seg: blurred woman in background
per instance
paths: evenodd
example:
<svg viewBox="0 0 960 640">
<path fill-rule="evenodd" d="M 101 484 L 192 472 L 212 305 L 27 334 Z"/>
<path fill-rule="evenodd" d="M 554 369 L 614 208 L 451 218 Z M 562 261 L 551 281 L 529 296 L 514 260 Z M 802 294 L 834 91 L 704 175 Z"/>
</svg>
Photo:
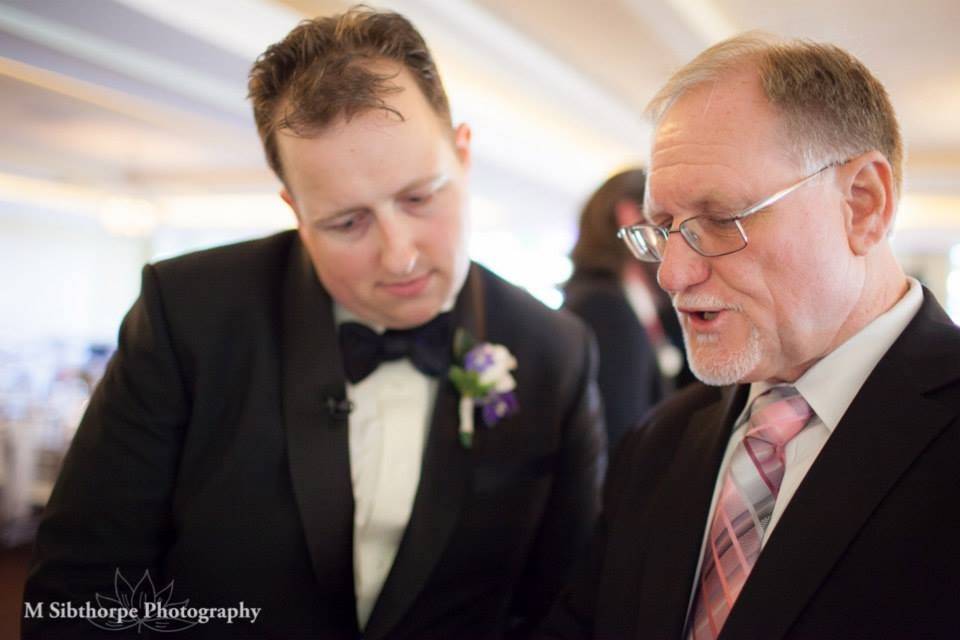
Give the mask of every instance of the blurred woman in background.
<svg viewBox="0 0 960 640">
<path fill-rule="evenodd" d="M 638 423 L 648 409 L 669 393 L 694 379 L 685 363 L 681 331 L 669 298 L 656 283 L 657 264 L 638 262 L 616 236 L 618 228 L 642 221 L 642 206 L 646 176 L 642 169 L 630 169 L 612 176 L 590 197 L 581 214 L 578 239 L 572 251 L 573 274 L 564 287 L 565 298 L 564 307 L 582 318 L 596 334 L 600 354 L 599 384 L 604 403 L 610 452 L 629 428 Z"/>
</svg>

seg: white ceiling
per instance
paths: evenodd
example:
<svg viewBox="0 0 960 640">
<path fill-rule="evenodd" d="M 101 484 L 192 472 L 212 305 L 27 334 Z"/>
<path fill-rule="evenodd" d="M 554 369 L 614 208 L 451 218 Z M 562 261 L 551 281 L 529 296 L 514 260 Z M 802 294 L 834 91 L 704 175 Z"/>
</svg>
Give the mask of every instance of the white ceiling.
<svg viewBox="0 0 960 640">
<path fill-rule="evenodd" d="M 640 115 L 648 98 L 674 69 L 704 47 L 730 34 L 753 28 L 841 44 L 863 59 L 886 85 L 898 110 L 908 147 L 907 200 L 900 221 L 903 236 L 920 250 L 940 250 L 960 240 L 960 51 L 955 27 L 960 26 L 960 3 L 955 0 L 914 0 L 908 8 L 901 2 L 697 0 L 410 0 L 374 3 L 404 12 L 423 32 L 438 58 L 456 116 L 474 127 L 478 231 L 496 239 L 512 233 L 524 246 L 547 242 L 561 255 L 568 248 L 578 207 L 596 184 L 612 171 L 642 159 L 649 132 Z M 266 169 L 244 96 L 247 69 L 254 56 L 303 17 L 343 10 L 349 3 L 319 0 L 0 0 L 0 200 L 17 200 L 19 176 L 34 179 L 33 200 L 45 185 L 79 187 L 91 192 L 150 200 L 206 194 L 271 193 L 277 184 Z M 278 216 L 277 210 L 266 208 L 263 216 Z"/>
<path fill-rule="evenodd" d="M 886 86 L 897 109 L 909 151 L 908 171 L 911 188 L 960 193 L 960 46 L 956 32 L 960 24 L 960 3 L 955 0 L 918 0 L 910 3 L 821 0 L 758 2 L 754 0 L 606 0 L 602 2 L 539 0 L 476 0 L 481 4 L 596 82 L 638 112 L 674 68 L 717 40 L 754 28 L 785 36 L 833 42 L 847 49 L 863 60 Z"/>
</svg>

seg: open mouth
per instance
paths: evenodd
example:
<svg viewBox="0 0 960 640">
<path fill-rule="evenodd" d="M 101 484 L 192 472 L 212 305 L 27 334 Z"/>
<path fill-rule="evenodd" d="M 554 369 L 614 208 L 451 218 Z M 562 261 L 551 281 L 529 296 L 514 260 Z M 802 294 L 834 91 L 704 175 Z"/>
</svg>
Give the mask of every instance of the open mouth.
<svg viewBox="0 0 960 640">
<path fill-rule="evenodd" d="M 678 310 L 692 328 L 699 330 L 711 330 L 717 328 L 728 310 L 719 308 L 709 309 L 681 308 Z"/>
<path fill-rule="evenodd" d="M 674 297 L 673 303 L 681 319 L 688 328 L 701 331 L 718 331 L 725 320 L 732 312 L 740 311 L 740 307 L 726 301 L 718 296 L 703 294 L 686 295 Z"/>
<path fill-rule="evenodd" d="M 720 311 L 696 311 L 691 314 L 699 319 L 704 321 L 708 321 L 712 320 L 717 317 L 720 313 Z"/>
</svg>

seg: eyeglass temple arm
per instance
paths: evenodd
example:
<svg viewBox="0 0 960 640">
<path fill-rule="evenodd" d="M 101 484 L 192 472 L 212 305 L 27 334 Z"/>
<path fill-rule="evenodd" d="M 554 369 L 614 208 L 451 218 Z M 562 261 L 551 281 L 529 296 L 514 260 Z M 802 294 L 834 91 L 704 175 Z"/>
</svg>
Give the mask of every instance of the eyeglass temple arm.
<svg viewBox="0 0 960 640">
<path fill-rule="evenodd" d="M 818 176 L 826 170 L 839 166 L 847 161 L 838 161 L 826 165 L 798 182 L 775 193 L 760 202 L 753 205 L 736 216 L 734 220 L 741 220 L 760 211 L 770 206 Z"/>
</svg>

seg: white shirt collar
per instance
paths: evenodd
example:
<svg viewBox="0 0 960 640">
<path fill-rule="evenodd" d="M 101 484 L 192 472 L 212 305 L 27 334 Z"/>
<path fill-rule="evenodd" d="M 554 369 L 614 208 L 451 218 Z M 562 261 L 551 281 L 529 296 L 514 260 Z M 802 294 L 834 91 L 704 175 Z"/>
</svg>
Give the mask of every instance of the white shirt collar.
<svg viewBox="0 0 960 640">
<path fill-rule="evenodd" d="M 858 332 L 806 371 L 794 384 L 797 389 L 826 427 L 832 432 L 879 361 L 900 335 L 919 310 L 923 300 L 922 287 L 916 279 L 908 277 L 909 290 L 893 307 L 873 320 Z M 753 399 L 774 385 L 767 382 L 751 383 L 747 407 Z"/>
<path fill-rule="evenodd" d="M 376 333 L 381 334 L 385 331 L 385 327 L 378 325 L 374 325 L 360 318 L 354 313 L 338 302 L 334 300 L 333 311 L 335 323 L 338 329 L 342 323 L 353 322 L 361 324 L 368 327 Z"/>
</svg>

